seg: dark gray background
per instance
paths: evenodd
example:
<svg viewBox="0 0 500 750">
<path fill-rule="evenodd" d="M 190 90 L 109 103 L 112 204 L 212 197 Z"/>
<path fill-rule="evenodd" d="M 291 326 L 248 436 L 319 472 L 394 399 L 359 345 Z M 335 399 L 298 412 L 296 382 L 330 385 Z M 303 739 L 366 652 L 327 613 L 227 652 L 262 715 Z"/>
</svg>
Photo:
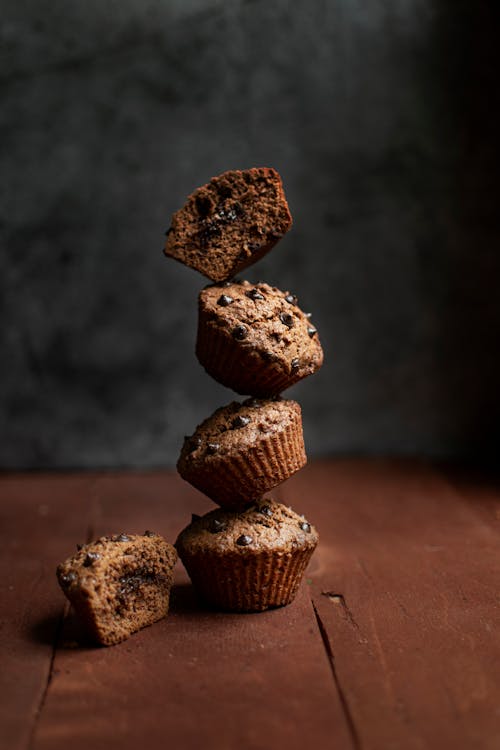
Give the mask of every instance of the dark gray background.
<svg viewBox="0 0 500 750">
<path fill-rule="evenodd" d="M 211 381 L 195 360 L 196 297 L 204 278 L 162 256 L 163 234 L 171 216 L 191 190 L 223 170 L 268 164 L 281 171 L 295 222 L 293 230 L 270 255 L 244 275 L 295 291 L 320 331 L 326 355 L 323 371 L 288 392 L 302 403 L 309 455 L 340 453 L 420 454 L 433 457 L 495 458 L 499 424 L 498 184 L 498 7 L 495 3 L 428 0 L 257 0 L 253 2 L 185 0 L 3 1 L 1 18 L 1 283 L 0 467 L 159 466 L 174 464 L 183 435 L 234 395 Z"/>
</svg>

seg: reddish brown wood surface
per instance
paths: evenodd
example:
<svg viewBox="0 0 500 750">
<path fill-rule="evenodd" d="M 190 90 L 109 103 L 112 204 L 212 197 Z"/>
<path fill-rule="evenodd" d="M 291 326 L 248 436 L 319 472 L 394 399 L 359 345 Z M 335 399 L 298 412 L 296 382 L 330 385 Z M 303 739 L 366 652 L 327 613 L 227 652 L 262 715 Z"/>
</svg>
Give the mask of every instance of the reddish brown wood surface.
<svg viewBox="0 0 500 750">
<path fill-rule="evenodd" d="M 315 465 L 314 469 L 298 475 L 288 484 L 286 495 L 290 504 L 307 511 L 322 532 L 321 550 L 312 566 L 313 599 L 334 663 L 338 684 L 360 748 L 500 748 L 500 493 L 488 484 L 481 485 L 477 503 L 473 485 L 468 485 L 467 496 L 460 494 L 460 483 L 451 484 L 436 471 L 414 463 L 340 461 Z"/>
<path fill-rule="evenodd" d="M 2 602 L 0 747 L 36 750 L 131 747 L 220 748 L 354 748 L 500 748 L 500 601 L 500 493 L 492 482 L 437 470 L 415 462 L 365 461 L 322 462 L 306 468 L 279 490 L 279 495 L 318 526 L 322 540 L 296 602 L 287 608 L 256 615 L 231 615 L 207 611 L 197 602 L 182 568 L 178 567 L 170 617 L 109 649 L 91 647 L 70 614 L 61 625 L 65 602 L 55 582 L 55 563 L 72 553 L 75 543 L 111 531 L 141 532 L 150 527 L 172 541 L 194 512 L 205 512 L 212 504 L 176 477 L 165 473 L 51 477 L 30 476 L 0 479 Z"/>
<path fill-rule="evenodd" d="M 51 682 L 34 734 L 33 748 L 92 748 L 161 747 L 167 742 L 177 748 L 267 748 L 269 744 L 299 749 L 308 741 L 317 746 L 331 733 L 339 750 L 351 747 L 349 731 L 317 626 L 314 611 L 306 585 L 290 607 L 258 615 L 232 615 L 208 612 L 196 601 L 183 569 L 178 567 L 170 617 L 115 647 L 107 649 L 89 647 L 72 618 L 65 621 L 53 665 Z M 120 530 L 139 532 L 152 527 L 172 541 L 194 512 L 205 512 L 212 504 L 176 477 L 131 475 L 120 478 L 105 478 L 97 483 L 95 510 L 92 523 L 95 535 Z"/>
<path fill-rule="evenodd" d="M 64 609 L 64 601 L 54 585 L 54 568 L 67 552 L 68 539 L 85 541 L 94 494 L 92 478 L 60 477 L 39 481 L 35 478 L 13 478 L 0 480 L 0 634 L 0 744 L 10 750 L 28 747 L 31 733 L 43 704 L 50 671 L 55 642 Z"/>
</svg>

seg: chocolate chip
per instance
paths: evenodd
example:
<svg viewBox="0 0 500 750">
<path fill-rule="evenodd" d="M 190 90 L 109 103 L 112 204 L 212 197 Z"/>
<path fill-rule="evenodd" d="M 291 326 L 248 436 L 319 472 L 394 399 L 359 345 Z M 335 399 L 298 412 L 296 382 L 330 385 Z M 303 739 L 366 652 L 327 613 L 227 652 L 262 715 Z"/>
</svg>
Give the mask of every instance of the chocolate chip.
<svg viewBox="0 0 500 750">
<path fill-rule="evenodd" d="M 279 357 L 272 352 L 266 351 L 268 350 L 264 350 L 260 352 L 260 354 L 261 358 L 266 362 L 273 362 L 278 361 Z M 275 338 L 279 341 L 281 337 L 280 335 L 275 333 L 270 335 Z"/>
<path fill-rule="evenodd" d="M 192 512 L 191 519 L 191 523 L 195 523 L 194 522 L 199 520 L 201 517 L 200 515 L 193 513 Z"/>
<path fill-rule="evenodd" d="M 243 210 L 241 204 L 237 202 L 234 202 L 231 207 L 227 207 L 222 204 L 218 205 L 214 214 L 215 221 L 219 224 L 226 224 L 234 221 L 243 214 Z"/>
<path fill-rule="evenodd" d="M 248 329 L 243 325 L 238 325 L 237 327 L 233 329 L 232 334 L 233 338 L 234 338 L 239 341 L 246 339 L 248 335 Z"/>
<path fill-rule="evenodd" d="M 251 420 L 249 417 L 246 417 L 239 415 L 238 416 L 234 418 L 231 424 L 232 428 L 235 429 L 243 428 L 249 424 Z"/>
<path fill-rule="evenodd" d="M 61 575 L 60 578 L 61 583 L 65 586 L 69 586 L 72 583 L 77 580 L 77 576 L 75 572 L 71 571 L 69 572 Z"/>
<path fill-rule="evenodd" d="M 310 524 L 304 521 L 305 522 L 300 522 L 299 525 L 300 529 L 310 534 L 311 528 Z"/>
<path fill-rule="evenodd" d="M 259 251 L 261 249 L 262 245 L 261 243 L 257 242 L 249 242 L 248 247 L 251 252 L 251 253 L 255 253 Z"/>
<path fill-rule="evenodd" d="M 228 280 L 225 281 L 219 284 L 214 284 L 215 287 L 215 285 L 220 286 L 224 288 L 226 288 L 232 285 L 234 281 Z"/>
<path fill-rule="evenodd" d="M 201 250 L 206 250 L 211 242 L 213 238 L 221 236 L 222 231 L 220 227 L 220 222 L 214 221 L 215 222 L 210 222 L 207 220 L 200 221 L 201 227 L 198 233 L 199 242 Z"/>
<path fill-rule="evenodd" d="M 280 319 L 283 324 L 289 328 L 292 328 L 294 325 L 294 320 L 293 315 L 292 315 L 288 313 L 281 313 L 280 315 Z"/>
<path fill-rule="evenodd" d="M 311 337 L 312 339 L 317 332 L 317 330 L 313 327 L 308 327 L 307 331 L 310 338 Z"/>
<path fill-rule="evenodd" d="M 209 529 L 210 533 L 219 533 L 223 531 L 227 528 L 227 522 L 216 518 L 212 518 Z"/>
<path fill-rule="evenodd" d="M 217 303 L 219 305 L 224 307 L 228 306 L 233 302 L 233 298 L 227 295 L 223 294 L 218 298 Z"/>
<path fill-rule="evenodd" d="M 84 546 L 83 544 L 77 544 L 76 547 L 77 551 L 81 551 Z"/>
<path fill-rule="evenodd" d="M 266 505 L 262 505 L 258 510 L 258 512 L 268 517 L 272 517 L 273 513 L 270 507 Z"/>
<path fill-rule="evenodd" d="M 196 208 L 201 216 L 205 217 L 209 214 L 212 207 L 212 203 L 208 197 L 203 195 L 199 195 L 195 197 Z"/>
<path fill-rule="evenodd" d="M 218 190 L 219 194 L 224 200 L 232 196 L 232 188 L 228 186 L 230 185 L 225 184 L 221 184 L 218 186 Z"/>
<path fill-rule="evenodd" d="M 122 542 L 126 542 L 130 541 L 130 539 L 125 533 L 121 533 L 114 538 L 114 541 Z"/>
<path fill-rule="evenodd" d="M 149 530 L 146 530 L 143 535 L 144 536 L 149 537 L 153 537 L 157 535 L 153 532 Z"/>
<path fill-rule="evenodd" d="M 296 370 L 299 369 L 300 365 L 300 362 L 298 358 L 294 358 L 291 362 L 291 368 L 292 370 Z"/>
<path fill-rule="evenodd" d="M 249 536 L 244 534 L 245 535 L 241 535 L 236 541 L 236 544 L 240 546 L 246 546 L 251 545 L 253 541 L 252 537 Z"/>
<path fill-rule="evenodd" d="M 257 289 L 253 288 L 254 289 L 249 290 L 245 293 L 247 297 L 255 301 L 258 300 L 262 300 L 266 299 L 264 297 Z"/>
<path fill-rule="evenodd" d="M 290 293 L 285 296 L 285 300 L 289 303 L 293 305 L 297 305 L 298 303 L 298 299 L 296 295 Z"/>
<path fill-rule="evenodd" d="M 170 226 L 165 232 L 165 236 L 168 236 L 173 230 L 172 226 L 171 228 Z"/>
<path fill-rule="evenodd" d="M 100 554 L 96 552 L 88 552 L 83 563 L 84 567 L 88 567 L 92 565 L 95 561 L 101 558 Z"/>
<path fill-rule="evenodd" d="M 208 443 L 206 451 L 209 455 L 215 454 L 220 448 L 220 444 L 218 443 Z"/>
<path fill-rule="evenodd" d="M 185 440 L 187 451 L 191 453 L 201 446 L 202 442 L 201 438 L 199 436 L 193 437 L 195 436 L 185 436 Z"/>
</svg>

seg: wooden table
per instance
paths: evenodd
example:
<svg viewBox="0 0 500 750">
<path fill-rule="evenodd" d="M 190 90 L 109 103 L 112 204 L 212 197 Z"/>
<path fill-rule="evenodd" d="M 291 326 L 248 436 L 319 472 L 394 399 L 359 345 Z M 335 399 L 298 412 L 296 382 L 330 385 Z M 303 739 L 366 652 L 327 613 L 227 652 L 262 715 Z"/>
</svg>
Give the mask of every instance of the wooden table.
<svg viewBox="0 0 500 750">
<path fill-rule="evenodd" d="M 194 512 L 202 513 L 214 506 L 172 473 L 5 475 L 0 479 L 2 576 L 0 745 L 7 749 L 55 750 L 151 748 L 239 750 L 326 748 L 344 749 L 500 748 L 500 530 L 500 490 L 492 483 L 416 462 L 380 460 L 338 460 L 313 463 L 274 493 L 317 525 L 322 539 L 296 601 L 288 607 L 260 614 L 238 615 L 207 611 L 197 602 L 182 566 L 178 566 L 169 617 L 112 648 L 90 647 L 68 609 L 54 577 L 56 563 L 73 553 L 76 544 L 109 532 L 154 530 L 172 541 Z"/>
</svg>

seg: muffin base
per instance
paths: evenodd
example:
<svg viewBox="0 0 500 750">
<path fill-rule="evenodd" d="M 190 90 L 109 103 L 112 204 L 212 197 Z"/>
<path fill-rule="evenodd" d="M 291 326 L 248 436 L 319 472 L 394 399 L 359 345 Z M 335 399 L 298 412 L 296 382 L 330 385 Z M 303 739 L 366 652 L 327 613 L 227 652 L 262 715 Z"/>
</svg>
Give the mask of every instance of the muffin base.
<svg viewBox="0 0 500 750">
<path fill-rule="evenodd" d="M 179 555 L 198 593 L 212 607 L 226 611 L 243 612 L 258 612 L 286 605 L 293 601 L 314 549 L 315 548 L 281 553 L 275 552 L 261 552 L 250 555 L 236 554 L 218 555 L 209 551 L 192 555 L 188 551 L 179 549 Z"/>
<path fill-rule="evenodd" d="M 283 430 L 263 435 L 257 443 L 249 445 L 232 455 L 214 456 L 210 462 L 195 466 L 181 453 L 177 468 L 181 476 L 223 508 L 238 509 L 261 497 L 267 492 L 287 479 L 307 463 L 303 435 L 301 414 L 300 410 Z"/>
</svg>

